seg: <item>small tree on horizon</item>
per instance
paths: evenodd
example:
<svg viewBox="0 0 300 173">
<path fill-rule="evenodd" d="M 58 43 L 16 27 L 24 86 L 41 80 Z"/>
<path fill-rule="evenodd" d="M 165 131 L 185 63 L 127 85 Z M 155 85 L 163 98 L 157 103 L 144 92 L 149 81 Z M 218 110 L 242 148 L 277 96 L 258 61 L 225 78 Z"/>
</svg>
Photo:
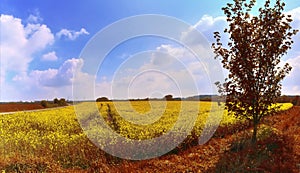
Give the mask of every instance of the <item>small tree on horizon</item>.
<svg viewBox="0 0 300 173">
<path fill-rule="evenodd" d="M 260 121 L 264 116 L 273 114 L 277 111 L 279 107 L 273 105 L 281 94 L 281 82 L 291 69 L 290 65 L 286 63 L 283 67 L 279 67 L 281 57 L 290 49 L 293 42 L 291 37 L 297 33 L 297 30 L 292 30 L 290 24 L 292 20 L 290 15 L 285 15 L 283 12 L 285 4 L 277 0 L 272 8 L 270 4 L 270 0 L 266 0 L 264 6 L 259 9 L 258 17 L 250 14 L 256 0 L 234 0 L 234 3 L 228 3 L 227 6 L 222 8 L 229 24 L 229 28 L 225 29 L 224 32 L 229 34 L 229 41 L 226 47 L 222 46 L 220 32 L 215 32 L 214 35 L 216 42 L 211 45 L 217 57 L 220 57 L 223 67 L 229 71 L 229 76 L 225 79 L 225 83 L 216 82 L 220 93 L 227 97 L 226 104 L 226 109 L 230 112 L 234 113 L 236 117 L 244 117 L 252 121 L 253 127 L 252 143 L 257 142 L 257 128 Z"/>
<path fill-rule="evenodd" d="M 99 97 L 101 98 L 97 98 L 96 101 L 97 102 L 105 102 L 110 100 L 106 97 Z"/>
<path fill-rule="evenodd" d="M 58 98 L 54 98 L 53 101 L 54 104 L 58 104 L 59 102 Z"/>
<path fill-rule="evenodd" d="M 166 101 L 170 101 L 173 100 L 173 95 L 169 94 L 164 97 L 164 98 Z"/>
</svg>

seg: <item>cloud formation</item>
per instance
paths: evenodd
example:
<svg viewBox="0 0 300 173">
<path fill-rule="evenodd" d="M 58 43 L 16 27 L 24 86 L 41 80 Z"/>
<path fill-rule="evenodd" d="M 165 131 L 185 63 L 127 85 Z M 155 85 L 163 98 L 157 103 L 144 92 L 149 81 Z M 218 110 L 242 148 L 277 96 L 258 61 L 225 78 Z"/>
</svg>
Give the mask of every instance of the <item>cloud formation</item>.
<svg viewBox="0 0 300 173">
<path fill-rule="evenodd" d="M 34 55 L 44 61 L 56 61 L 58 58 L 55 51 L 51 51 L 39 57 L 37 55 L 41 52 L 51 49 L 51 47 L 55 42 L 54 35 L 48 25 L 37 23 L 42 20 L 37 16 L 31 14 L 24 24 L 22 20 L 11 15 L 7 15 L 1 14 L 0 18 L 1 34 L 1 53 L 1 82 L 0 99 L 4 101 L 15 100 L 15 101 L 24 100 L 51 99 L 54 97 L 65 97 L 72 98 L 72 84 L 74 77 L 74 71 L 78 71 L 78 75 L 81 76 L 80 80 L 85 81 L 89 76 L 81 72 L 81 68 L 84 60 L 73 58 L 65 60 L 61 66 L 57 69 L 39 70 L 34 70 L 29 68 L 30 64 L 34 59 Z M 75 32 L 72 38 L 78 37 L 81 34 L 87 34 L 86 30 L 82 29 L 80 32 Z"/>
<path fill-rule="evenodd" d="M 56 32 L 56 36 L 59 38 L 65 37 L 66 38 L 70 40 L 74 40 L 78 38 L 81 35 L 89 35 L 89 31 L 88 33 L 87 30 L 85 28 L 81 28 L 81 30 L 80 31 L 76 31 L 65 29 L 60 30 L 57 34 Z"/>
<path fill-rule="evenodd" d="M 71 85 L 74 77 L 74 73 L 80 71 L 81 71 L 81 67 L 83 66 L 83 60 L 81 59 L 77 59 L 74 58 L 66 60 L 58 69 L 50 69 L 42 71 L 38 70 L 35 70 L 30 73 L 30 77 L 32 77 L 37 80 L 39 85 L 49 87 L 59 87 L 69 85 Z"/>
<path fill-rule="evenodd" d="M 0 100 L 18 100 L 53 99 L 53 97 L 64 97 L 72 99 L 72 83 L 77 82 L 86 87 L 80 93 L 81 99 L 91 99 L 100 96 L 106 96 L 111 98 L 113 90 L 117 88 L 120 91 L 126 91 L 126 95 L 119 94 L 125 97 L 129 96 L 142 98 L 156 94 L 192 95 L 190 88 L 193 84 L 191 80 L 195 80 L 200 93 L 207 93 L 211 91 L 209 84 L 216 82 L 207 77 L 216 70 L 212 69 L 205 69 L 207 61 L 203 59 L 199 62 L 190 51 L 181 45 L 164 44 L 160 45 L 155 49 L 158 53 L 152 53 L 146 58 L 135 59 L 129 54 L 124 54 L 122 57 L 128 61 L 127 65 L 117 70 L 118 80 L 111 81 L 112 76 L 107 76 L 107 78 L 103 78 L 96 83 L 95 95 L 85 95 L 85 90 L 93 90 L 93 84 L 94 76 L 83 73 L 81 69 L 84 63 L 82 59 L 74 58 L 66 59 L 56 68 L 50 68 L 45 70 L 37 69 L 30 69 L 29 67 L 35 56 L 42 53 L 42 55 L 35 57 L 43 61 L 49 61 L 44 63 L 59 62 L 55 51 L 51 51 L 51 47 L 57 40 L 62 38 L 70 40 L 75 40 L 80 36 L 90 34 L 84 27 L 78 31 L 63 29 L 54 34 L 46 24 L 42 24 L 42 19 L 39 15 L 35 14 L 30 15 L 27 19 L 22 20 L 11 15 L 6 15 L 2 14 L 0 17 L 1 35 L 0 39 L 1 53 L 1 87 Z M 292 50 L 283 58 L 284 62 L 288 62 L 293 68 L 289 75 L 283 80 L 283 94 L 300 94 L 300 32 L 293 38 L 294 42 Z M 216 17 L 205 15 L 192 27 L 202 32 L 210 44 L 214 41 L 213 32 L 218 31 L 222 32 L 227 25 L 224 15 Z M 195 47 L 206 57 L 211 55 L 205 55 L 205 48 L 197 45 L 197 41 L 190 38 L 190 31 L 185 31 L 182 35 L 181 39 Z M 300 29 L 300 7 L 285 13 L 292 14 L 293 21 L 292 26 L 296 29 Z M 180 81 L 182 91 L 178 91 L 177 85 L 174 81 Z M 74 82 L 74 72 L 77 71 L 78 80 Z M 221 41 L 227 42 L 228 36 L 224 35 Z M 145 94 L 145 90 L 152 91 Z M 155 70 L 163 72 L 159 73 Z"/>
<path fill-rule="evenodd" d="M 10 15 L 4 15 L 2 14 L 0 18 L 1 34 L 1 84 L 4 82 L 7 76 L 11 76 L 13 74 L 21 76 L 26 74 L 28 70 L 28 65 L 33 59 L 32 55 L 37 52 L 44 49 L 49 45 L 53 44 L 54 40 L 54 37 L 50 29 L 46 25 L 42 24 L 27 24 L 26 26 L 22 24 L 21 19 L 14 17 Z"/>
<path fill-rule="evenodd" d="M 51 52 L 50 52 L 46 54 L 45 53 L 42 57 L 42 60 L 47 61 L 54 61 L 58 60 L 58 56 L 57 58 L 56 53 L 57 52 L 53 51 Z"/>
<path fill-rule="evenodd" d="M 300 67 L 300 33 L 298 32 L 296 36 L 293 36 L 294 45 L 293 43 L 292 48 L 292 49 L 288 51 L 288 53 L 285 58 L 283 62 L 284 63 L 288 63 L 292 66 L 292 70 L 291 71 L 283 81 L 283 84 L 282 93 L 286 95 L 300 95 L 300 73 L 299 75 Z M 286 12 L 286 14 L 291 14 L 293 20 L 291 24 L 294 29 L 296 29 L 300 30 L 300 7 L 299 7 Z"/>
<path fill-rule="evenodd" d="M 286 95 L 300 95 L 300 77 L 299 73 L 300 69 L 300 55 L 298 56 L 293 58 L 287 59 L 289 60 L 284 61 L 284 63 L 288 63 L 292 66 L 292 70 L 291 71 L 284 80 L 283 82 L 283 86 L 282 93 Z"/>
<path fill-rule="evenodd" d="M 282 58 L 282 63 L 289 63 L 293 68 L 292 70 L 283 81 L 283 83 L 282 94 L 291 95 L 300 95 L 300 78 L 299 74 L 300 68 L 300 33 L 297 34 L 297 35 L 293 37 L 294 44 L 292 45 L 292 49 L 288 51 L 288 54 Z M 227 26 L 226 19 L 224 16 L 212 17 L 214 16 L 205 15 L 193 26 L 197 29 L 203 33 L 207 38 L 209 42 L 215 42 L 214 38 L 213 37 L 213 32 L 218 31 L 221 33 L 223 43 L 227 43 L 229 39 L 228 35 L 222 35 L 223 31 Z M 284 13 L 292 15 L 293 22 L 291 24 L 292 28 L 300 30 L 300 7 L 288 11 Z M 225 75 L 228 72 L 224 71 Z"/>
</svg>

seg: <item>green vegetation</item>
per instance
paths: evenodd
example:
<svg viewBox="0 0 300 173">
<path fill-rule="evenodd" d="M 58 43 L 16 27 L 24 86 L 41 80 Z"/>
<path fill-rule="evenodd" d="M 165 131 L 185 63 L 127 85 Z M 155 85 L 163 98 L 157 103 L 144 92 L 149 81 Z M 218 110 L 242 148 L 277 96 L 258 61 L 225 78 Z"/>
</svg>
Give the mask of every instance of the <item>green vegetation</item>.
<svg viewBox="0 0 300 173">
<path fill-rule="evenodd" d="M 67 101 L 63 98 L 59 99 L 55 98 L 52 102 L 50 101 L 43 100 L 39 103 L 45 108 L 50 108 L 62 106 L 66 106 L 68 105 Z"/>
</svg>

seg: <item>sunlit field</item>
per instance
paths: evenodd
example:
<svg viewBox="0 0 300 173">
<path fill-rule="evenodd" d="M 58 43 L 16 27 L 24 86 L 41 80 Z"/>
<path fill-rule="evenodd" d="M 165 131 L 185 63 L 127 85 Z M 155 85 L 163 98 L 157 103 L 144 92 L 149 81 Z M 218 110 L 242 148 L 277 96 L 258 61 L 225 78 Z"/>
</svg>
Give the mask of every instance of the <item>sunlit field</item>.
<svg viewBox="0 0 300 173">
<path fill-rule="evenodd" d="M 109 155 L 102 150 L 105 146 L 98 147 L 87 138 L 86 134 L 92 135 L 94 131 L 97 135 L 101 134 L 100 140 L 110 140 L 110 145 L 117 144 L 115 149 L 126 153 L 126 149 L 119 147 L 123 145 L 120 144 L 104 131 L 99 132 L 97 126 L 97 118 L 102 117 L 110 129 L 129 140 L 145 140 L 155 138 L 166 134 L 171 131 L 174 135 L 168 141 L 176 140 L 176 135 L 185 132 L 189 135 L 176 149 L 183 150 L 190 145 L 189 140 L 201 136 L 203 130 L 205 126 L 219 124 L 219 122 L 214 122 L 207 117 L 214 117 L 214 113 L 220 115 L 214 108 L 219 106 L 218 103 L 189 101 L 167 101 L 169 102 L 157 101 L 150 102 L 144 101 L 135 101 L 133 102 L 104 102 L 98 103 L 97 108 L 99 112 L 81 115 L 77 117 L 73 106 L 35 112 L 21 112 L 10 114 L 0 115 L 0 171 L 6 172 L 19 170 L 34 171 L 62 171 L 66 169 L 78 169 L 82 170 L 114 164 L 117 164 L 121 159 Z M 226 111 L 221 111 L 220 127 L 228 129 L 236 124 L 246 122 L 242 119 L 236 119 L 233 115 L 229 115 Z M 287 110 L 293 106 L 287 103 L 282 106 L 281 110 Z M 81 103 L 77 106 L 88 109 L 86 105 L 92 103 Z M 84 126 L 85 134 L 80 125 L 80 124 Z M 213 136 L 219 135 L 223 135 L 219 132 Z"/>
</svg>

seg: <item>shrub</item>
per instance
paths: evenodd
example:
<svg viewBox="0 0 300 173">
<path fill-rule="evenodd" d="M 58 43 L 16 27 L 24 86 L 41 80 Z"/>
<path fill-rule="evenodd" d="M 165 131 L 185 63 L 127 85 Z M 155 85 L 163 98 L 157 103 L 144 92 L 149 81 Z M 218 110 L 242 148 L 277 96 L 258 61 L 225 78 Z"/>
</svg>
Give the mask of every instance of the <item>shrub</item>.
<svg viewBox="0 0 300 173">
<path fill-rule="evenodd" d="M 97 98 L 96 101 L 97 102 L 105 102 L 110 100 L 106 97 L 99 97 L 101 98 Z"/>
<path fill-rule="evenodd" d="M 49 104 L 46 100 L 42 100 L 41 103 L 41 105 L 45 108 L 46 108 L 50 105 Z"/>
</svg>

